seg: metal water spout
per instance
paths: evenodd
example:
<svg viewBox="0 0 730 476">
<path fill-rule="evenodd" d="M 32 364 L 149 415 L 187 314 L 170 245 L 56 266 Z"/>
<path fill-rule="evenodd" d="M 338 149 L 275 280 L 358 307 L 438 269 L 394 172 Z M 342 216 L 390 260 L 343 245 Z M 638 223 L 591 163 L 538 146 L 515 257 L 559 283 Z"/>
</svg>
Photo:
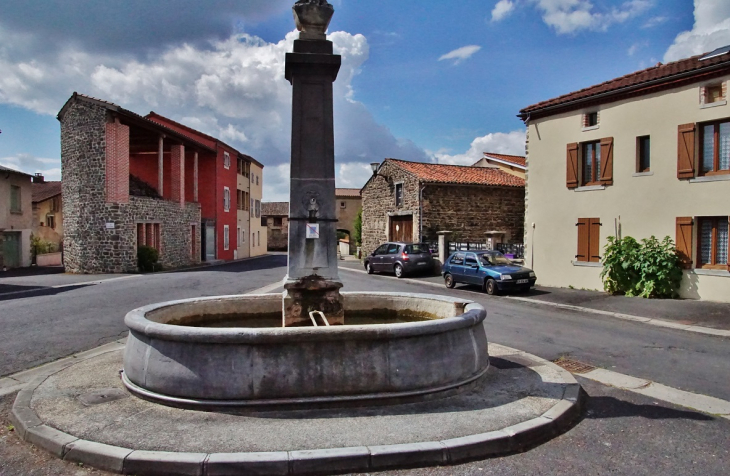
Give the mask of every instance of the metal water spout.
<svg viewBox="0 0 730 476">
<path fill-rule="evenodd" d="M 308 314 L 314 326 L 315 327 L 319 327 L 316 320 L 315 315 L 319 315 L 326 326 L 329 327 L 330 325 L 325 315 L 322 311 L 312 311 Z"/>
</svg>

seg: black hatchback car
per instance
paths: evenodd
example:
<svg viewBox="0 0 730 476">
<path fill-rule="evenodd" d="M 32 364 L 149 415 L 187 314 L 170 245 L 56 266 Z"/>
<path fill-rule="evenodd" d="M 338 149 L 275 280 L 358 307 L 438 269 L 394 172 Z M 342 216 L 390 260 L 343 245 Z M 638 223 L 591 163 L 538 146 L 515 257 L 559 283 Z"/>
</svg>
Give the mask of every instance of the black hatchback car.
<svg viewBox="0 0 730 476">
<path fill-rule="evenodd" d="M 406 274 L 417 272 L 432 273 L 434 269 L 434 260 L 427 245 L 417 243 L 389 242 L 383 244 L 365 258 L 364 263 L 365 268 L 369 275 L 375 272 L 393 272 L 399 279 Z"/>
</svg>

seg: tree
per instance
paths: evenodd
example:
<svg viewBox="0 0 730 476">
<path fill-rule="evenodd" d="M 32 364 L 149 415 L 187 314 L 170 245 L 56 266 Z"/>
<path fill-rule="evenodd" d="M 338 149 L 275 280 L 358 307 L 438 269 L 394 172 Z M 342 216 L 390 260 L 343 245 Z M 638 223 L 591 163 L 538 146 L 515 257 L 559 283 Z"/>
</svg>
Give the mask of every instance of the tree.
<svg viewBox="0 0 730 476">
<path fill-rule="evenodd" d="M 358 213 L 354 221 L 354 232 L 352 236 L 357 246 L 362 246 L 362 207 L 358 212 Z"/>
</svg>

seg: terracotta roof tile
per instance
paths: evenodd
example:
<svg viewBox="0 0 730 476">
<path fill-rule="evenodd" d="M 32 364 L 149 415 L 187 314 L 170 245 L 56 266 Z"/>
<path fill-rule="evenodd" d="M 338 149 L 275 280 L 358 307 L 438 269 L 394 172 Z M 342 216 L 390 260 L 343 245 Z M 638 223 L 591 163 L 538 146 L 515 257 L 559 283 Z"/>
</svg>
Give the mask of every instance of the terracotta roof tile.
<svg viewBox="0 0 730 476">
<path fill-rule="evenodd" d="M 10 168 L 0 165 L 0 171 L 18 174 L 23 175 L 30 177 L 33 175 L 23 172 Z"/>
<path fill-rule="evenodd" d="M 389 162 L 411 173 L 416 176 L 424 182 L 431 183 L 463 184 L 504 186 L 515 187 L 524 187 L 525 183 L 524 179 L 515 176 L 494 168 L 490 168 L 463 166 L 410 162 L 394 159 L 385 159 Z"/>
<path fill-rule="evenodd" d="M 261 216 L 289 216 L 289 202 L 261 202 Z"/>
<path fill-rule="evenodd" d="M 647 83 L 665 80 L 665 82 L 673 82 L 677 75 L 694 73 L 698 76 L 704 73 L 706 69 L 718 68 L 725 64 L 730 71 L 730 53 L 728 53 L 700 61 L 704 54 L 665 64 L 660 63 L 655 66 L 619 77 L 599 84 L 531 105 L 521 110 L 520 116 L 546 108 L 581 100 L 588 100 L 599 94 L 615 92 L 617 94 L 626 88 L 648 86 Z"/>
<path fill-rule="evenodd" d="M 32 183 L 32 202 L 36 203 L 41 202 L 61 194 L 62 192 L 62 182 L 58 181 L 48 181 L 44 183 Z"/>
<path fill-rule="evenodd" d="M 514 164 L 522 167 L 526 167 L 526 160 L 524 156 L 518 156 L 485 152 L 484 155 L 485 158 L 493 158 Z"/>
<path fill-rule="evenodd" d="M 361 196 L 361 190 L 359 189 L 341 188 L 336 188 L 336 197 L 340 197 L 345 198 L 349 197 L 354 198 L 360 198 Z"/>
</svg>

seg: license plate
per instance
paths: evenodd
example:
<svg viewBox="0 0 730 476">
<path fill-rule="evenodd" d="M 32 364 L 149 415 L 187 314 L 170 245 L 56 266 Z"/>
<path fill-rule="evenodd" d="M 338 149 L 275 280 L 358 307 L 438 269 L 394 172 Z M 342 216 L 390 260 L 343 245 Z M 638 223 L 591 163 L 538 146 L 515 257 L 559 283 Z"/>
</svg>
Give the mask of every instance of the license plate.
<svg viewBox="0 0 730 476">
<path fill-rule="evenodd" d="M 428 263 L 424 262 L 421 262 L 417 263 L 417 266 L 425 265 Z"/>
<path fill-rule="evenodd" d="M 516 281 L 516 284 L 526 284 L 530 281 L 527 279 L 520 279 Z"/>
</svg>

